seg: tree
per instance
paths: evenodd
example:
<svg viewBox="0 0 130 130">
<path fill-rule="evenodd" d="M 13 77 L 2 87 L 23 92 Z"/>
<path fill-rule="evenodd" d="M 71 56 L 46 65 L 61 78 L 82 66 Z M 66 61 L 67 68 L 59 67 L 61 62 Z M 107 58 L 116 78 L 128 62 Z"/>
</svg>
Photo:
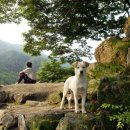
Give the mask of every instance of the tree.
<svg viewBox="0 0 130 130">
<path fill-rule="evenodd" d="M 52 50 L 52 56 L 57 56 L 61 58 L 61 59 L 66 58 L 70 61 L 76 60 L 80 60 L 80 57 L 84 56 L 92 58 L 91 57 L 90 49 L 91 47 L 87 45 L 86 39 L 91 38 L 95 40 L 98 40 L 103 37 L 105 38 L 114 35 L 119 35 L 124 32 L 122 32 L 123 24 L 127 16 L 125 13 L 129 14 L 129 1 L 127 0 L 69 0 L 17 0 L 18 5 L 16 9 L 11 12 L 12 6 L 15 2 L 15 0 L 10 1 L 8 0 L 2 0 L 0 3 L 1 10 L 4 12 L 0 14 L 0 22 L 11 21 L 17 22 L 23 18 L 27 20 L 29 25 L 32 28 L 28 32 L 24 33 L 24 38 L 26 42 L 24 49 L 27 53 L 31 53 L 33 55 L 39 55 L 42 50 Z M 75 50 L 73 47 L 76 41 L 79 45 Z M 5 14 L 8 12 L 8 15 Z M 118 20 L 117 18 L 118 15 Z"/>
<path fill-rule="evenodd" d="M 68 67 L 64 67 L 60 66 L 63 65 L 59 62 L 55 60 L 54 60 L 47 62 L 43 62 L 41 67 L 38 72 L 38 79 L 42 82 L 57 82 L 55 81 L 59 82 L 64 81 L 70 76 L 74 74 L 72 73 L 74 73 L 72 68 Z"/>
</svg>

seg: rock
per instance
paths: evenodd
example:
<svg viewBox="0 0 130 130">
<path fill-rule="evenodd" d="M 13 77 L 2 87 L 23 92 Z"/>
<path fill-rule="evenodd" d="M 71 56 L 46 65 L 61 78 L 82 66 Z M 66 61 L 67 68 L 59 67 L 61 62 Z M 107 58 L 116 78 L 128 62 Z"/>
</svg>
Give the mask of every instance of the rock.
<svg viewBox="0 0 130 130">
<path fill-rule="evenodd" d="M 4 86 L 0 85 L 0 89 Z"/>
<path fill-rule="evenodd" d="M 125 23 L 124 28 L 124 32 L 126 37 L 122 40 L 125 41 L 130 41 L 130 16 L 129 16 Z"/>
<path fill-rule="evenodd" d="M 124 66 L 126 66 L 127 62 L 127 53 L 129 45 L 129 42 L 126 42 L 122 41 L 122 39 L 114 37 L 112 37 L 104 41 L 96 48 L 95 53 L 96 54 L 94 54 L 97 61 L 97 62 L 102 63 L 110 63 L 115 62 L 120 64 Z"/>
<path fill-rule="evenodd" d="M 22 104 L 26 102 L 28 100 L 43 101 L 45 101 L 51 93 L 60 91 L 61 89 L 62 91 L 63 83 L 54 83 L 56 84 L 48 83 L 39 83 L 37 84 L 25 84 L 11 85 L 7 85 L 1 88 L 1 91 L 3 91 L 8 94 L 7 102 L 11 102 L 11 103 L 15 102 L 17 104 Z"/>
<path fill-rule="evenodd" d="M 27 100 L 25 104 L 25 105 L 33 107 L 38 106 L 39 107 L 48 105 L 48 102 L 44 101 L 43 102 L 37 101 Z"/>
<path fill-rule="evenodd" d="M 19 130 L 18 127 L 13 127 L 8 130 Z"/>
<path fill-rule="evenodd" d="M 23 115 L 19 114 L 18 117 L 18 130 L 27 130 L 25 119 Z"/>
<path fill-rule="evenodd" d="M 130 47 L 128 48 L 127 61 L 127 66 L 130 66 Z"/>
<path fill-rule="evenodd" d="M 92 80 L 89 80 L 88 85 L 88 93 L 92 93 L 96 91 L 97 91 L 97 89 L 99 85 L 99 80 L 94 79 L 90 79 Z"/>
<path fill-rule="evenodd" d="M 0 110 L 0 124 L 2 124 L 2 119 L 7 111 L 8 110 Z"/>
<path fill-rule="evenodd" d="M 0 91 L 0 103 L 2 103 L 6 101 L 8 97 L 8 94 L 4 91 Z"/>
<path fill-rule="evenodd" d="M 58 92 L 53 92 L 53 93 L 49 95 L 48 99 L 47 99 L 50 104 L 57 104 L 61 102 L 61 98 L 62 92 L 60 91 Z"/>
<path fill-rule="evenodd" d="M 4 130 L 4 128 L 1 124 L 0 126 L 0 130 Z"/>
<path fill-rule="evenodd" d="M 0 103 L 0 110 L 2 108 L 6 108 L 7 106 L 7 104 L 5 103 Z"/>
<path fill-rule="evenodd" d="M 90 63 L 88 67 L 87 68 L 87 73 L 91 79 L 92 77 L 93 79 L 92 75 L 94 68 L 95 70 L 96 64 L 97 63 Z"/>
<path fill-rule="evenodd" d="M 26 105 L 34 107 L 32 106 L 37 106 L 41 103 L 38 101 L 27 100 L 25 104 Z"/>
<path fill-rule="evenodd" d="M 39 101 L 44 99 L 46 95 L 45 93 L 38 93 L 32 92 L 34 93 L 30 92 L 25 92 L 23 93 L 18 93 L 13 95 L 13 98 L 16 103 L 21 104 L 25 103 L 27 100 L 36 100 L 37 101 L 38 100 Z"/>
<path fill-rule="evenodd" d="M 112 104 L 117 105 L 124 105 L 129 106 L 130 104 L 130 92 L 129 94 L 130 90 L 130 84 L 129 80 L 124 78 L 123 80 L 123 77 L 121 81 L 118 77 L 112 78 L 104 77 L 100 82 L 100 84 L 98 88 L 97 95 L 97 99 L 100 105 L 104 103 Z"/>
<path fill-rule="evenodd" d="M 60 113 L 57 113 L 53 111 L 52 113 L 47 113 L 44 115 L 35 116 L 31 121 L 31 126 L 30 130 L 56 130 L 56 128 L 60 120 L 64 115 L 65 114 L 58 112 Z"/>
<path fill-rule="evenodd" d="M 26 93 L 22 94 L 24 93 L 19 94 L 21 93 L 15 94 L 14 93 L 13 97 L 16 103 L 21 104 L 21 103 L 25 103 L 28 98 L 31 98 L 32 94 L 28 92 L 29 93 Z"/>
<path fill-rule="evenodd" d="M 18 121 L 17 117 L 10 113 L 6 113 L 3 117 L 1 121 L 3 126 L 7 129 L 9 129 L 15 126 L 17 126 L 18 122 Z"/>
<path fill-rule="evenodd" d="M 97 124 L 96 123 L 97 119 L 98 120 L 96 116 L 92 114 L 80 114 L 72 113 L 68 113 L 64 115 L 66 116 L 62 118 L 59 123 L 56 129 L 57 130 L 93 130 L 94 126 L 95 128 Z"/>
<path fill-rule="evenodd" d="M 95 54 L 94 54 L 97 61 L 97 62 L 104 63 L 110 63 L 112 60 L 113 54 L 112 56 L 113 52 L 113 48 L 111 44 L 112 44 L 110 39 L 103 41 L 95 50 Z"/>
</svg>

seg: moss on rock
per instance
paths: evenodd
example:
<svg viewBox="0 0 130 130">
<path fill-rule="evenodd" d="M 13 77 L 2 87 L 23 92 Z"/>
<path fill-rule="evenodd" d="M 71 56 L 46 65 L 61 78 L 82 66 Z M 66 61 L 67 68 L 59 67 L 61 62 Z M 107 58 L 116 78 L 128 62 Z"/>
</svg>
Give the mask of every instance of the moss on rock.
<svg viewBox="0 0 130 130">
<path fill-rule="evenodd" d="M 57 104 L 61 102 L 61 98 L 62 92 L 60 91 L 58 92 L 53 92 L 53 93 L 49 95 L 48 100 L 49 103 L 52 104 Z"/>
<path fill-rule="evenodd" d="M 90 114 L 81 114 L 71 113 L 72 112 L 65 114 L 65 117 L 61 119 L 56 129 L 57 130 L 94 130 L 92 129 L 96 130 L 94 129 L 99 130 L 103 130 L 102 122 L 101 124 L 99 117 L 94 114 L 90 113 L 92 114 L 88 113 Z"/>
<path fill-rule="evenodd" d="M 130 90 L 130 81 L 126 79 L 124 79 L 120 80 L 117 76 L 117 78 L 112 78 L 104 77 L 101 81 L 98 89 L 98 93 L 97 95 L 98 101 L 100 105 L 104 103 L 107 103 L 119 105 L 128 105 L 126 106 L 130 105 L 130 92 L 129 94 Z"/>
<path fill-rule="evenodd" d="M 130 41 L 124 41 L 120 38 L 114 37 L 112 37 L 104 41 L 97 47 L 95 51 L 95 55 L 97 62 L 104 63 L 110 63 L 114 61 L 115 62 L 120 64 L 124 66 L 126 65 L 126 58 L 127 60 L 126 56 L 127 58 L 128 47 L 130 47 Z"/>
<path fill-rule="evenodd" d="M 37 116 L 31 120 L 30 130 L 55 130 L 59 122 L 59 120 L 65 115 L 62 113 L 52 113 L 54 114 L 49 114 L 42 116 Z"/>
</svg>

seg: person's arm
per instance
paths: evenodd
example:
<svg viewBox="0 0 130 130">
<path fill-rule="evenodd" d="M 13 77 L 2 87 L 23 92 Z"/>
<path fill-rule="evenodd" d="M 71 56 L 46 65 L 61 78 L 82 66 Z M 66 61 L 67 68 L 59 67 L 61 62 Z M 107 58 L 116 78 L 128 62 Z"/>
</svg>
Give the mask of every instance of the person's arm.
<svg viewBox="0 0 130 130">
<path fill-rule="evenodd" d="M 19 74 L 24 73 L 22 72 L 27 73 L 29 72 L 29 69 L 27 68 L 19 72 Z"/>
</svg>

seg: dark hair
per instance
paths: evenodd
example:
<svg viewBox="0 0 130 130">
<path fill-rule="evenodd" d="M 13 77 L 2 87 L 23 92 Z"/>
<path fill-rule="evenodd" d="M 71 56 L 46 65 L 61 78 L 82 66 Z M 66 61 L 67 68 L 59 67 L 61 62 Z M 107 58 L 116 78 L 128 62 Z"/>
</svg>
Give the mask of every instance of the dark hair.
<svg viewBox="0 0 130 130">
<path fill-rule="evenodd" d="M 27 67 L 32 68 L 32 63 L 31 62 L 27 62 L 26 65 Z"/>
</svg>

